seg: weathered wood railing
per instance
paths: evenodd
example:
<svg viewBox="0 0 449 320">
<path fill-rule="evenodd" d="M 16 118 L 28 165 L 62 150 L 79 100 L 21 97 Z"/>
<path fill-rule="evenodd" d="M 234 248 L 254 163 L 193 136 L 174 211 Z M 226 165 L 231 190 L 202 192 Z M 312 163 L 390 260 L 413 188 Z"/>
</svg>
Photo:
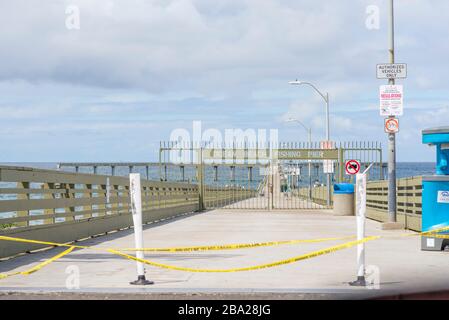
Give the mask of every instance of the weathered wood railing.
<svg viewBox="0 0 449 320">
<path fill-rule="evenodd" d="M 422 177 L 412 177 L 397 179 L 397 217 L 398 221 L 404 223 L 407 229 L 421 231 L 422 197 Z M 367 186 L 367 217 L 371 219 L 384 222 L 388 220 L 388 181 L 383 180 L 379 181 L 368 181 Z M 326 194 L 325 187 L 312 188 L 312 202 L 323 205 L 326 201 Z M 308 199 L 308 188 L 300 188 L 298 193 L 303 199 Z"/>
<path fill-rule="evenodd" d="M 327 197 L 328 199 L 327 191 L 327 187 L 325 186 L 321 186 L 317 187 L 313 187 L 311 191 L 311 199 L 310 201 L 314 203 L 319 205 L 319 207 L 313 207 L 313 206 L 310 208 L 321 208 L 321 206 L 326 206 L 327 204 Z M 309 188 L 307 187 L 305 188 L 301 188 L 295 191 L 294 193 L 301 197 L 301 198 L 305 200 L 309 199 Z M 330 203 L 332 207 L 333 204 L 333 188 L 331 188 L 331 192 L 330 197 L 331 195 Z"/>
<path fill-rule="evenodd" d="M 398 221 L 404 223 L 407 229 L 418 231 L 421 231 L 422 197 L 422 177 L 410 177 L 410 178 L 397 179 L 397 215 Z M 367 183 L 367 216 L 375 220 L 382 221 L 388 221 L 388 181 L 373 181 Z"/>
<path fill-rule="evenodd" d="M 69 242 L 128 227 L 133 224 L 129 204 L 129 179 L 125 177 L 95 175 L 16 167 L 0 166 L 0 235 L 5 235 L 54 242 Z M 197 211 L 199 202 L 198 187 L 192 184 L 160 182 L 142 180 L 143 221 L 146 223 L 172 217 L 183 213 Z M 26 251 L 37 249 L 43 246 L 0 241 L 0 257 L 9 256 Z"/>
</svg>

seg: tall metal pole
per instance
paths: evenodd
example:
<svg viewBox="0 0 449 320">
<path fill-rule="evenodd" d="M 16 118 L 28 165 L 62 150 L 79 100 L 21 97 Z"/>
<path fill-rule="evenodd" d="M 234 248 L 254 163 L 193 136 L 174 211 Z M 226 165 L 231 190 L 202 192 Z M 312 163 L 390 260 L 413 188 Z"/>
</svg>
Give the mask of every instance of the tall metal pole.
<svg viewBox="0 0 449 320">
<path fill-rule="evenodd" d="M 289 119 L 290 122 L 294 121 L 295 122 L 299 123 L 308 133 L 308 149 L 311 149 L 312 147 L 312 131 L 311 127 L 309 127 L 305 126 L 303 122 L 302 122 L 297 119 Z M 310 200 L 312 197 L 312 165 L 311 160 L 308 160 L 308 166 L 309 184 L 309 188 L 308 192 L 309 198 Z"/>
<path fill-rule="evenodd" d="M 397 222 L 396 212 L 397 208 L 396 195 L 396 133 L 388 133 L 388 149 L 389 153 L 388 160 L 388 204 L 389 222 Z M 394 0 L 389 0 L 389 61 L 392 65 L 395 61 L 394 46 Z M 394 86 L 395 80 L 393 79 L 389 79 L 389 84 Z M 394 116 L 390 116 L 390 118 L 394 118 Z"/>
<path fill-rule="evenodd" d="M 326 104 L 326 137 L 327 141 L 330 141 L 330 134 L 329 103 L 329 94 L 324 95 L 320 90 L 311 83 L 309 82 L 301 81 L 295 80 L 297 81 L 291 81 L 290 84 L 297 85 L 308 85 L 310 86 L 325 100 Z M 330 206 L 331 190 L 331 174 L 327 172 L 327 204 L 328 208 Z M 324 166 L 323 164 L 323 168 L 324 170 Z"/>
<path fill-rule="evenodd" d="M 326 137 L 327 141 L 330 141 L 330 130 L 329 107 L 329 95 L 330 94 L 326 93 L 326 127 Z"/>
<path fill-rule="evenodd" d="M 313 199 L 312 198 L 312 164 L 311 160 L 308 160 L 308 166 L 309 184 L 309 200 Z M 309 150 L 311 148 L 312 142 L 312 132 L 310 127 L 308 130 Z"/>
<path fill-rule="evenodd" d="M 326 103 L 326 139 L 329 143 L 330 139 L 330 128 L 329 109 L 329 95 L 330 94 L 326 93 L 326 99 L 325 97 Z M 330 207 L 331 189 L 331 174 L 329 173 L 327 173 L 327 206 Z"/>
</svg>

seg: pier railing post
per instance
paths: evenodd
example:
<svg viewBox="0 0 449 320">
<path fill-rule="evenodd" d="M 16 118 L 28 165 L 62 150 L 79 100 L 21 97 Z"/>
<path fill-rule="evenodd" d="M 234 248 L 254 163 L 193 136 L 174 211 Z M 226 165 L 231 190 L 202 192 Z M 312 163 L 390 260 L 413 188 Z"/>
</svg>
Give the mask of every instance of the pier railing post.
<svg viewBox="0 0 449 320">
<path fill-rule="evenodd" d="M 199 211 L 203 211 L 205 209 L 204 196 L 204 180 L 203 151 L 202 147 L 201 146 L 198 150 L 198 163 L 197 167 L 198 173 L 197 171 L 198 181 L 199 202 Z"/>
</svg>

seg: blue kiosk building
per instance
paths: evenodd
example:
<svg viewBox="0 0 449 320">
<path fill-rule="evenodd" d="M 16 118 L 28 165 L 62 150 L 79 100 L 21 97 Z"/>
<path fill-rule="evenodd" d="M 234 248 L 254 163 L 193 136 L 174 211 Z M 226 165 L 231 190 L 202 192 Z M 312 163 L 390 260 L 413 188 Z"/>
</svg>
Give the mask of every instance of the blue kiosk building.
<svg viewBox="0 0 449 320">
<path fill-rule="evenodd" d="M 425 232 L 443 228 L 449 226 L 449 126 L 428 129 L 422 131 L 422 143 L 436 146 L 436 174 L 432 176 L 423 176 L 422 203 L 422 231 Z M 430 234 L 422 237 L 422 250 L 440 251 L 449 246 L 449 231 L 445 231 L 434 235 Z"/>
</svg>

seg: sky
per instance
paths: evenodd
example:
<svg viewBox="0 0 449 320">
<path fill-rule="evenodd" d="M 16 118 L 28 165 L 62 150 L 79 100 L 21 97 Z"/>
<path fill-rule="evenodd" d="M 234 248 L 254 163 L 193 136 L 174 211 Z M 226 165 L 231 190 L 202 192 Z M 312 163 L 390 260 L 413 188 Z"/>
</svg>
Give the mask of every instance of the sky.
<svg viewBox="0 0 449 320">
<path fill-rule="evenodd" d="M 280 141 L 307 141 L 307 133 L 298 125 L 284 121 L 293 116 L 312 128 L 313 140 L 319 141 L 325 138 L 325 105 L 320 96 L 307 86 L 291 86 L 287 82 L 297 79 L 311 82 L 330 96 L 331 139 L 337 141 L 379 141 L 386 147 L 387 137 L 383 130 L 384 120 L 379 114 L 379 86 L 387 82 L 376 78 L 376 64 L 388 62 L 387 0 L 381 0 L 300 0 L 41 0 L 38 5 L 25 0 L 0 0 L 0 129 L 1 135 L 0 162 L 91 161 L 151 161 L 156 159 L 159 141 L 168 140 L 175 129 L 192 130 L 193 121 L 201 121 L 203 129 L 278 129 Z M 396 62 L 408 63 L 408 78 L 397 82 L 404 85 L 405 107 L 397 137 L 398 161 L 434 161 L 434 150 L 421 144 L 421 130 L 429 127 L 449 125 L 449 95 L 447 80 L 449 72 L 449 2 L 438 0 L 395 0 L 396 30 Z"/>
</svg>

